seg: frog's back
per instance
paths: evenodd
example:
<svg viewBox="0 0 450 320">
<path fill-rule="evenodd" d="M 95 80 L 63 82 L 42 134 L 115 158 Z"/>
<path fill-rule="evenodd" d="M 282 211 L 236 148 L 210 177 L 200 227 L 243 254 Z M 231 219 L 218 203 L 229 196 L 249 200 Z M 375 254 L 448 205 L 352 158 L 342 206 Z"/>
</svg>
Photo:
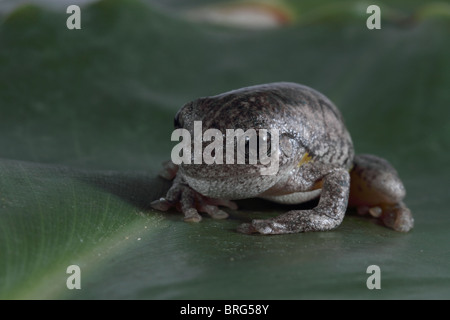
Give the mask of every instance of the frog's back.
<svg viewBox="0 0 450 320">
<path fill-rule="evenodd" d="M 337 107 L 325 96 L 319 92 L 309 87 L 293 83 L 274 83 L 275 93 L 282 102 L 278 107 L 288 110 L 291 115 L 285 115 L 286 129 L 291 130 L 298 133 L 299 139 L 307 150 L 311 157 L 322 162 L 340 165 L 350 168 L 353 162 L 354 152 L 352 140 L 350 135 L 345 125 L 343 117 Z"/>
<path fill-rule="evenodd" d="M 232 91 L 217 96 L 205 98 L 215 100 L 213 114 L 206 118 L 211 119 L 221 119 L 230 118 L 234 119 L 235 128 L 249 128 L 250 124 L 257 128 L 278 129 L 280 133 L 288 133 L 300 142 L 314 160 L 344 166 L 351 168 L 354 154 L 352 140 L 345 126 L 342 115 L 335 105 L 325 96 L 312 88 L 300 84 L 285 82 L 279 82 L 248 87 Z"/>
</svg>

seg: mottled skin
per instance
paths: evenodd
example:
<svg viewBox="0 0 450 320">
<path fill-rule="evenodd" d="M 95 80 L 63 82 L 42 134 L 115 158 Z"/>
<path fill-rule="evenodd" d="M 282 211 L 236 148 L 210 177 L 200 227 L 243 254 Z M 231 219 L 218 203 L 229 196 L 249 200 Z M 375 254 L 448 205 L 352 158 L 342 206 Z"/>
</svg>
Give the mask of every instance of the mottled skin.
<svg viewBox="0 0 450 320">
<path fill-rule="evenodd" d="M 279 129 L 279 147 L 271 151 L 279 154 L 279 169 L 276 175 L 260 175 L 261 164 L 181 164 L 179 168 L 171 163 L 167 163 L 161 175 L 168 179 L 175 179 L 165 198 L 154 201 L 151 205 L 156 209 L 164 211 L 174 207 L 183 212 L 187 221 L 197 222 L 201 220 L 200 211 L 219 219 L 229 216 L 217 206 L 224 206 L 234 209 L 238 208 L 231 200 L 258 197 L 281 203 L 297 204 L 319 197 L 318 205 L 310 210 L 292 210 L 275 218 L 244 223 L 237 230 L 244 233 L 278 234 L 330 230 L 336 228 L 343 220 L 348 204 L 355 206 L 359 214 L 369 214 L 380 219 L 387 226 L 399 231 L 409 231 L 413 226 L 413 217 L 402 201 L 405 195 L 405 190 L 396 172 L 387 161 L 371 155 L 355 156 L 352 141 L 339 111 L 330 100 L 320 93 L 308 87 L 292 83 L 273 83 L 264 85 L 248 87 L 214 96 L 201 98 L 184 105 L 175 117 L 175 127 L 188 129 L 193 136 L 193 121 L 202 121 L 203 129 L 216 128 L 224 132 L 228 129 Z"/>
</svg>

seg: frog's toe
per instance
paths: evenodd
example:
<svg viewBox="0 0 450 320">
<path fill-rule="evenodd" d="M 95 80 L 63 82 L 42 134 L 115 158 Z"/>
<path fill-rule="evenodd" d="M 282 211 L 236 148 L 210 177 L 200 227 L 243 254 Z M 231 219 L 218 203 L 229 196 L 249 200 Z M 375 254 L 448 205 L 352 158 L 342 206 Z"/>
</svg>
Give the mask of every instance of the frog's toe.
<svg viewBox="0 0 450 320">
<path fill-rule="evenodd" d="M 252 226 L 258 233 L 263 234 L 275 234 L 279 232 L 276 232 L 277 227 L 273 225 L 273 223 L 268 220 L 257 220 L 257 219 L 252 221 Z"/>
<path fill-rule="evenodd" d="M 233 210 L 237 210 L 238 208 L 237 204 L 234 202 L 226 199 L 222 199 L 208 198 L 207 203 L 216 206 L 221 206 L 226 207 Z"/>
<path fill-rule="evenodd" d="M 213 212 L 207 212 L 212 218 L 221 220 L 222 219 L 226 219 L 230 216 L 226 212 L 217 208 L 217 210 Z"/>
<path fill-rule="evenodd" d="M 384 209 L 381 215 L 381 219 L 386 226 L 400 232 L 407 232 L 411 230 L 414 226 L 414 220 L 412 216 L 411 212 L 402 202 L 394 206 L 390 207 Z"/>
<path fill-rule="evenodd" d="M 211 216 L 212 218 L 217 219 L 224 219 L 228 218 L 229 215 L 225 212 L 219 209 L 216 205 L 212 205 L 207 203 L 203 200 L 202 200 L 199 205 L 199 210 L 200 212 L 204 212 Z"/>
<path fill-rule="evenodd" d="M 273 234 L 280 234 L 287 233 L 285 229 L 287 229 L 283 225 L 269 219 L 265 220 L 260 220 L 256 219 L 249 223 L 245 223 L 240 225 L 237 229 L 237 231 L 242 233 L 249 234 L 257 233 L 266 235 Z"/>
<path fill-rule="evenodd" d="M 241 233 L 248 234 L 258 233 L 258 232 L 253 226 L 251 223 L 244 223 L 240 225 L 239 225 L 237 229 L 237 231 Z"/>
<path fill-rule="evenodd" d="M 383 212 L 381 207 L 377 206 L 370 207 L 368 206 L 358 206 L 357 209 L 357 213 L 360 215 L 366 215 L 370 214 L 372 217 L 377 218 L 381 217 L 382 213 Z"/>
<path fill-rule="evenodd" d="M 184 221 L 187 222 L 193 222 L 197 223 L 201 221 L 202 219 L 198 212 L 195 208 L 190 208 L 184 211 L 183 210 L 184 216 Z"/>
<path fill-rule="evenodd" d="M 164 198 L 160 198 L 160 199 L 154 201 L 150 204 L 152 208 L 161 211 L 166 211 L 170 209 L 173 205 L 174 204 Z"/>
</svg>

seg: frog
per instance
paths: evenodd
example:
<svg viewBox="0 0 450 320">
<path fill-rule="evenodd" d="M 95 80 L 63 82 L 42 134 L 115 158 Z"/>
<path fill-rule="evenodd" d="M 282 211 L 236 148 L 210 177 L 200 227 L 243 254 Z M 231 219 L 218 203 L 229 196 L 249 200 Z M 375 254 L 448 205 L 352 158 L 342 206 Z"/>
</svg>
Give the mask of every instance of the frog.
<svg viewBox="0 0 450 320">
<path fill-rule="evenodd" d="M 268 164 L 204 163 L 180 163 L 166 162 L 159 176 L 173 182 L 165 196 L 151 202 L 151 208 L 160 211 L 177 210 L 183 212 L 185 222 L 201 222 L 203 213 L 215 219 L 224 219 L 229 217 L 228 209 L 237 210 L 236 200 L 258 198 L 286 205 L 293 209 L 274 217 L 243 222 L 236 228 L 239 233 L 268 235 L 335 230 L 342 222 L 348 208 L 354 208 L 358 214 L 367 216 L 395 231 L 408 232 L 414 227 L 414 221 L 411 211 L 404 202 L 406 191 L 397 171 L 386 159 L 370 154 L 355 154 L 353 142 L 340 111 L 326 95 L 308 86 L 291 82 L 276 82 L 240 88 L 217 95 L 198 98 L 183 105 L 176 114 L 174 120 L 175 129 L 184 129 L 192 134 L 195 121 L 201 121 L 203 131 L 214 128 L 224 132 L 228 129 L 272 130 L 278 133 L 278 142 L 268 152 L 277 155 L 278 167 L 275 174 L 261 174 Z M 314 208 L 305 209 L 301 204 L 316 201 Z"/>
</svg>

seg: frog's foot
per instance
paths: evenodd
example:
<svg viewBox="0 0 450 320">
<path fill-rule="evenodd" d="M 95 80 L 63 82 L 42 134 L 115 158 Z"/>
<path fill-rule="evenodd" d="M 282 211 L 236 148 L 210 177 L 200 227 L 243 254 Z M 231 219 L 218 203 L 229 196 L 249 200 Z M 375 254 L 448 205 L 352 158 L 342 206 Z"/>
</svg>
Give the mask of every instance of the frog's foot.
<svg viewBox="0 0 450 320">
<path fill-rule="evenodd" d="M 343 170 L 336 170 L 330 173 L 323 178 L 323 185 L 319 203 L 314 209 L 308 210 L 293 210 L 272 219 L 260 220 L 254 220 L 250 223 L 245 223 L 239 226 L 237 231 L 248 234 L 256 233 L 265 234 L 282 234 L 303 232 L 316 231 L 324 231 L 333 229 L 340 225 L 344 217 L 347 206 L 350 177 L 348 171 Z"/>
<path fill-rule="evenodd" d="M 199 222 L 203 219 L 199 213 L 200 212 L 206 213 L 215 219 L 226 219 L 229 215 L 224 211 L 219 209 L 219 206 L 227 207 L 234 210 L 237 209 L 237 205 L 233 202 L 228 200 L 211 198 L 204 196 L 190 188 L 188 185 L 180 183 L 174 183 L 167 193 L 166 197 L 156 200 L 151 203 L 152 208 L 162 211 L 166 211 L 173 207 L 184 214 L 184 220 L 188 222 Z"/>
<path fill-rule="evenodd" d="M 413 228 L 414 222 L 411 212 L 402 201 L 406 194 L 405 189 L 395 169 L 385 160 L 372 155 L 359 155 L 354 158 L 354 166 L 351 172 L 351 186 L 350 191 L 349 206 L 356 207 L 358 213 L 362 215 L 370 215 L 381 220 L 385 226 L 401 232 L 407 232 Z"/>
<path fill-rule="evenodd" d="M 342 221 L 343 216 L 330 218 L 330 217 L 319 213 L 313 210 L 294 210 L 286 213 L 275 218 L 262 220 L 255 219 L 250 223 L 245 223 L 240 225 L 236 231 L 247 234 L 258 233 L 266 235 L 271 234 L 281 234 L 296 233 L 314 231 L 324 231 L 333 229 L 339 225 Z"/>
<path fill-rule="evenodd" d="M 357 207 L 358 214 L 363 215 L 370 215 L 375 218 L 379 218 L 385 226 L 400 232 L 408 232 L 413 228 L 414 224 L 414 220 L 410 211 L 403 202 L 392 205 L 384 204 L 377 206 L 370 207 L 366 206 L 361 206 Z"/>
</svg>

